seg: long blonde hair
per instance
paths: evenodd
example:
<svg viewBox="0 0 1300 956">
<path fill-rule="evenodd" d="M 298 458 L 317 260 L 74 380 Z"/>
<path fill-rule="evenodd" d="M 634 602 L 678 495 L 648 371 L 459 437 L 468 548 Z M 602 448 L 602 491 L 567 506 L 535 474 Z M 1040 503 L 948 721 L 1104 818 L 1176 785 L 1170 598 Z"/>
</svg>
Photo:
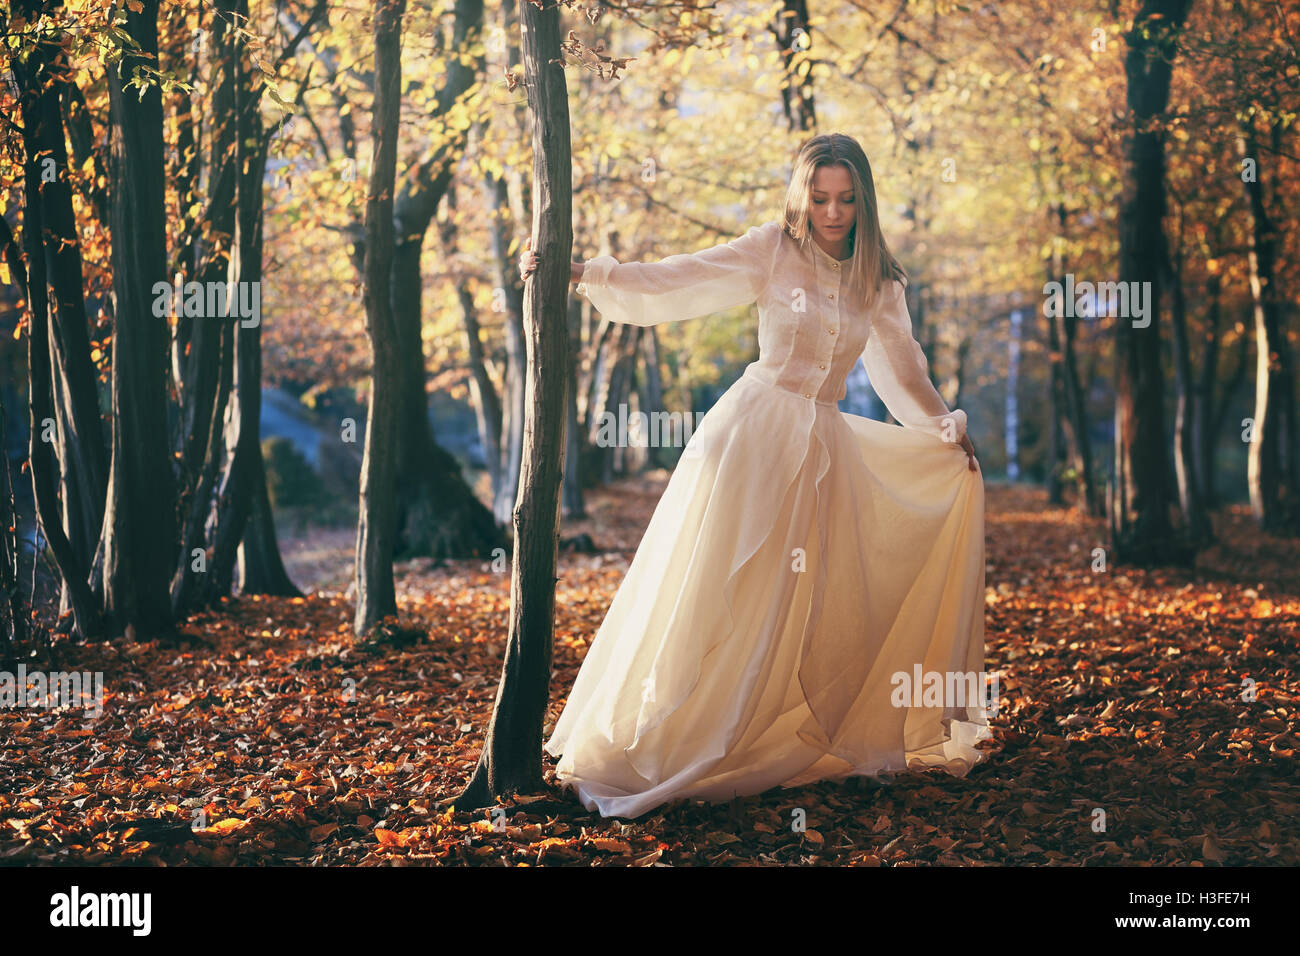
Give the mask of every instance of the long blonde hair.
<svg viewBox="0 0 1300 956">
<path fill-rule="evenodd" d="M 812 182 L 816 169 L 837 163 L 848 170 L 853 185 L 855 218 L 848 235 L 851 248 L 850 282 L 863 289 L 863 307 L 869 314 L 875 305 L 883 283 L 896 279 L 906 282 L 906 273 L 891 252 L 881 230 L 873 176 L 866 154 L 855 138 L 839 133 L 820 134 L 804 143 L 796 157 L 785 201 L 783 226 L 787 234 L 809 253 L 812 238 L 809 220 Z M 873 277 L 874 281 L 863 282 L 863 277 Z"/>
</svg>

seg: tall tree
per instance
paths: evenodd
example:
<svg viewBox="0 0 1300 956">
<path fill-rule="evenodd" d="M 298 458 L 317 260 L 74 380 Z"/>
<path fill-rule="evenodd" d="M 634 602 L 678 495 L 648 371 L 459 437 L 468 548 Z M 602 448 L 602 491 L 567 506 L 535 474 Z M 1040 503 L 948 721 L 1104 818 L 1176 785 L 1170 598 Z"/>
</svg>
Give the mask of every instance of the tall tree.
<svg viewBox="0 0 1300 956">
<path fill-rule="evenodd" d="M 1243 164 L 1242 179 L 1248 201 L 1249 217 L 1249 272 L 1256 344 L 1255 406 L 1248 462 L 1248 482 L 1252 511 L 1259 527 L 1272 532 L 1294 533 L 1300 531 L 1300 430 L 1296 418 L 1295 380 L 1291 350 L 1286 334 L 1276 273 L 1278 229 L 1268 211 L 1262 178 L 1265 174 L 1253 116 L 1240 124 L 1239 148 Z M 1273 155 L 1279 153 L 1281 119 L 1272 124 Z"/>
<path fill-rule="evenodd" d="M 400 337 L 391 296 L 395 232 L 393 216 L 401 94 L 401 36 L 405 0 L 375 0 L 373 23 L 375 50 L 375 76 L 372 136 L 374 157 L 366 204 L 364 269 L 366 321 L 372 356 L 369 403 L 360 492 L 360 511 L 356 552 L 357 608 L 353 627 L 358 635 L 367 633 L 386 616 L 397 614 L 392 568 L 396 524 L 395 493 L 397 477 L 395 457 L 389 452 L 398 440 L 400 404 Z"/>
<path fill-rule="evenodd" d="M 1133 317 L 1116 317 L 1115 473 L 1110 506 L 1111 538 L 1116 557 L 1142 566 L 1187 561 L 1193 552 L 1170 514 L 1178 508 L 1165 427 L 1161 365 L 1160 304 L 1166 245 L 1163 223 L 1165 208 L 1165 151 L 1161 121 L 1168 102 L 1171 72 L 1178 38 L 1192 0 L 1144 0 L 1126 36 L 1127 101 L 1133 124 L 1125 138 L 1123 194 L 1120 213 L 1120 282 L 1133 289 L 1149 282 L 1148 322 L 1136 329 Z"/>
<path fill-rule="evenodd" d="M 559 6 L 554 2 L 541 9 L 529 0 L 519 0 L 525 80 L 532 117 L 534 172 L 533 230 L 541 264 L 525 285 L 524 312 L 528 359 L 522 475 L 515 509 L 510 618 L 503 668 L 493 712 L 478 763 L 464 791 L 453 801 L 461 808 L 482 807 L 511 792 L 536 792 L 543 787 L 541 764 L 542 726 L 548 699 L 552 655 L 560 499 L 568 375 L 566 305 L 569 293 L 572 237 L 570 128 L 566 77 L 558 64 L 561 52 Z"/>
<path fill-rule="evenodd" d="M 103 530 L 105 606 L 115 625 L 149 634 L 171 625 L 168 584 L 174 565 L 176 533 L 175 485 L 168 455 L 165 376 L 168 348 L 166 318 L 153 314 L 154 285 L 166 279 L 161 88 L 149 80 L 148 69 L 157 70 L 159 0 L 139 0 L 118 13 L 135 48 L 109 64 L 108 76 L 111 143 L 110 178 L 113 284 L 116 299 L 111 380 L 113 421 L 112 458 Z"/>
</svg>

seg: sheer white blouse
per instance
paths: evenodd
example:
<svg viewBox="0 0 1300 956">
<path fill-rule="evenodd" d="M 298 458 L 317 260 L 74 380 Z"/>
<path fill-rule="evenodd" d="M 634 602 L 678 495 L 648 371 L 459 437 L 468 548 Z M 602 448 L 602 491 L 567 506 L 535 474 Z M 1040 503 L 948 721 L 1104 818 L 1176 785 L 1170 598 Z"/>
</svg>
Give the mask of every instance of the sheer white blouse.
<svg viewBox="0 0 1300 956">
<path fill-rule="evenodd" d="M 966 412 L 948 408 L 930 380 L 924 354 L 914 337 L 902 282 L 892 281 L 881 291 L 871 316 L 858 304 L 857 285 L 847 277 L 848 264 L 837 261 L 809 239 L 805 249 L 772 220 L 731 241 L 693 253 L 676 254 L 659 261 L 621 263 L 609 255 L 587 259 L 578 289 L 605 318 L 620 323 L 648 326 L 698 317 L 757 302 L 759 315 L 759 358 L 744 374 L 824 406 L 834 405 L 846 395 L 845 379 L 859 359 L 864 362 L 873 387 L 893 417 L 905 427 L 923 431 L 947 441 L 959 441 L 966 434 Z"/>
</svg>

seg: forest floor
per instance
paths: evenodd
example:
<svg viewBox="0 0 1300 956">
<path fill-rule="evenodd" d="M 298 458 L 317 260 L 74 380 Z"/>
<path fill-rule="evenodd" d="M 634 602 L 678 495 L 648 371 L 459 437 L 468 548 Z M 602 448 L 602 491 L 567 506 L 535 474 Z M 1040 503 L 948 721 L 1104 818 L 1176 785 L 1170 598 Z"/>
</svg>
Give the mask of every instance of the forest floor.
<svg viewBox="0 0 1300 956">
<path fill-rule="evenodd" d="M 235 599 L 185 622 L 179 641 L 76 645 L 61 637 L 24 660 L 27 669 L 100 671 L 104 674 L 105 712 L 0 709 L 0 863 L 627 865 L 1276 864 L 1300 863 L 1300 775 L 1296 775 L 1300 543 L 1260 536 L 1241 507 L 1216 517 L 1219 542 L 1190 570 L 1094 570 L 1093 549 L 1105 545 L 1103 526 L 1049 506 L 1039 489 L 988 485 L 986 670 L 1000 674 L 1001 702 L 987 759 L 961 780 L 937 771 L 900 775 L 892 785 L 826 782 L 713 805 L 682 799 L 633 820 L 602 819 L 554 787 L 553 759 L 544 758 L 552 793 L 520 797 L 494 825 L 488 811 L 443 812 L 437 802 L 458 791 L 475 764 L 500 674 L 509 578 L 483 562 L 401 564 L 398 574 L 402 622 L 416 633 L 403 641 L 369 643 L 353 638 L 347 589 L 352 531 L 313 533 L 284 542 L 291 574 L 316 592 L 301 599 Z M 589 520 L 565 525 L 564 536 L 589 532 L 601 553 L 561 555 L 550 728 L 664 485 L 661 474 L 591 493 Z M 791 827 L 795 809 L 806 812 L 806 832 Z"/>
</svg>

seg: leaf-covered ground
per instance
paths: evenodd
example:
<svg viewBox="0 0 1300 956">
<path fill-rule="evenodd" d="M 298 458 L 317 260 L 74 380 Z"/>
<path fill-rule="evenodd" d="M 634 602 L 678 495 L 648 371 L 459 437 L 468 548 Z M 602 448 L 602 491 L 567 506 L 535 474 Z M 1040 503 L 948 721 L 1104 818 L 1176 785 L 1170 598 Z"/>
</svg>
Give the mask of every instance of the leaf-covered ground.
<svg viewBox="0 0 1300 956">
<path fill-rule="evenodd" d="M 681 800 L 633 821 L 603 820 L 560 791 L 520 798 L 495 829 L 487 812 L 443 813 L 436 804 L 463 784 L 475 762 L 499 673 L 507 606 L 508 577 L 477 561 L 432 569 L 426 561 L 405 565 L 399 589 L 407 635 L 369 645 L 350 636 L 351 606 L 342 595 L 236 601 L 186 622 L 180 642 L 77 646 L 62 640 L 25 664 L 32 669 L 104 671 L 107 701 L 102 717 L 28 709 L 0 711 L 0 863 L 627 865 L 750 864 L 1295 864 L 1300 861 L 1300 775 L 1296 774 L 1300 543 L 1261 537 L 1239 508 L 1216 520 L 1222 543 L 1202 555 L 1197 571 L 1093 570 L 1104 529 L 1047 506 L 1036 489 L 988 487 L 987 665 L 1001 674 L 1002 701 L 988 760 L 962 780 L 936 771 L 903 776 L 890 786 L 826 783 L 713 805 Z M 640 479 L 591 496 L 592 519 L 565 528 L 565 536 L 587 530 L 606 553 L 562 556 L 551 711 L 553 721 L 663 485 Z M 347 547 L 306 554 L 318 580 L 346 581 Z M 794 809 L 807 812 L 807 832 L 791 829 Z"/>
</svg>

